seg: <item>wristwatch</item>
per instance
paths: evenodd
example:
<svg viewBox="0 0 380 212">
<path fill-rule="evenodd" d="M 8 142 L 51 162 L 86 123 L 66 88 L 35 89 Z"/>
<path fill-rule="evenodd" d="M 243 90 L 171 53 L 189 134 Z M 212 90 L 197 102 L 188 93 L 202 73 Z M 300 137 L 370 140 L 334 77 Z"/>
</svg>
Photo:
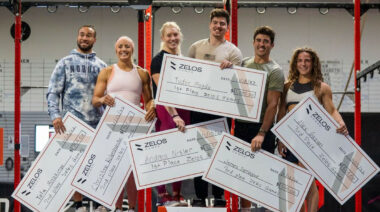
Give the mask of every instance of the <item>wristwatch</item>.
<svg viewBox="0 0 380 212">
<path fill-rule="evenodd" d="M 267 131 L 260 127 L 260 130 L 259 128 L 258 134 L 263 134 L 265 136 L 267 132 Z"/>
</svg>

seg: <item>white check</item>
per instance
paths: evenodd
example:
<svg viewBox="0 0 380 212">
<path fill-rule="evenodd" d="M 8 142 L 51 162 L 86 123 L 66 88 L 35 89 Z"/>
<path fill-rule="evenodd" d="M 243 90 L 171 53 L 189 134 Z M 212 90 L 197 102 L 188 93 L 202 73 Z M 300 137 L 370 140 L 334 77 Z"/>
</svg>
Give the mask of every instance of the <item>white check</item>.
<svg viewBox="0 0 380 212">
<path fill-rule="evenodd" d="M 129 140 L 130 157 L 132 162 L 133 170 L 137 189 L 142 189 L 187 179 L 202 175 L 207 168 L 210 159 L 214 148 L 219 140 L 222 133 L 228 131 L 228 126 L 225 118 L 223 118 L 187 126 L 184 134 L 177 129 L 173 129 L 156 133 L 146 136 Z"/>
<path fill-rule="evenodd" d="M 152 130 L 155 121 L 151 122 L 146 122 L 144 118 L 147 113 L 137 106 L 119 97 L 115 97 L 115 107 L 107 107 L 97 127 L 93 142 L 81 163 L 80 167 L 76 173 L 72 183 L 76 190 L 95 200 L 105 206 L 111 209 L 115 209 L 115 204 L 128 178 L 131 171 L 131 165 L 128 156 L 127 145 L 127 141 L 133 137 L 148 134 Z"/>
<path fill-rule="evenodd" d="M 67 132 L 60 134 L 54 134 L 47 145 L 45 146 L 12 195 L 16 199 L 29 208 L 34 211 L 63 211 L 66 204 L 70 199 L 74 192 L 74 190 L 70 184 L 82 158 L 84 157 L 84 153 L 92 140 L 93 134 L 95 130 L 83 122 L 72 114 L 68 112 L 63 118 L 63 122 Z"/>
<path fill-rule="evenodd" d="M 209 167 L 203 176 L 203 180 L 207 181 L 222 188 L 263 206 L 273 211 L 292 212 L 299 211 L 308 192 L 308 190 L 314 178 L 308 171 L 300 167 L 263 150 L 256 152 L 252 152 L 250 144 L 231 135 L 223 133 L 221 141 L 216 148 Z"/>
<path fill-rule="evenodd" d="M 357 144 L 351 137 L 336 133 L 336 129 L 340 126 L 314 97 L 307 97 L 302 101 L 279 122 L 271 130 L 282 142 L 313 174 L 334 197 L 342 205 L 374 176 L 379 172 L 379 168 Z"/>
<path fill-rule="evenodd" d="M 161 68 L 159 84 L 157 88 L 156 103 L 161 105 L 165 105 L 180 108 L 234 118 L 255 122 L 259 122 L 267 75 L 267 72 L 235 66 L 233 68 L 219 69 L 219 63 L 172 55 L 165 53 Z"/>
</svg>

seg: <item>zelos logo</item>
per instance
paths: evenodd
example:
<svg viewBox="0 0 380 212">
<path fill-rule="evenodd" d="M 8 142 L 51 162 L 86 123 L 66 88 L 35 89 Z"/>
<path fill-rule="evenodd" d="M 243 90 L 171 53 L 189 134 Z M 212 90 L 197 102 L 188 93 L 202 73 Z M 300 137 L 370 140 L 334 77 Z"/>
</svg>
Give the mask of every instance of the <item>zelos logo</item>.
<svg viewBox="0 0 380 212">
<path fill-rule="evenodd" d="M 192 73 L 193 72 L 202 72 L 202 67 L 193 65 L 182 64 L 182 63 L 177 66 L 177 64 L 172 61 L 170 61 L 170 67 L 174 70 L 176 70 L 186 72 Z"/>
<path fill-rule="evenodd" d="M 243 148 L 236 146 L 233 149 L 233 151 L 237 153 L 238 155 L 246 157 L 249 157 L 253 159 L 255 156 L 255 154 L 249 150 L 244 150 Z"/>
<path fill-rule="evenodd" d="M 168 143 L 167 142 L 166 138 L 162 138 L 164 139 L 160 139 L 152 141 L 147 142 L 143 143 L 145 144 L 145 149 L 150 149 L 157 148 L 161 145 L 164 144 Z M 138 147 L 137 143 L 136 146 Z M 141 149 L 140 151 L 142 151 Z"/>
<path fill-rule="evenodd" d="M 91 154 L 90 158 L 89 158 L 85 167 L 83 171 L 82 172 L 83 175 L 87 176 L 89 171 L 91 168 L 93 164 L 96 157 L 96 156 L 95 154 Z"/>
<path fill-rule="evenodd" d="M 255 154 L 249 150 L 244 150 L 243 148 L 236 146 L 235 145 L 232 149 L 232 145 L 227 141 L 227 145 L 225 146 L 227 149 L 227 150 L 231 151 L 231 148 L 234 153 L 244 157 L 249 157 L 253 159 L 255 156 Z"/>
<path fill-rule="evenodd" d="M 327 131 L 329 131 L 331 127 L 332 126 L 329 126 L 327 122 L 323 120 L 322 116 L 317 112 L 312 112 L 313 109 L 311 105 L 309 104 L 307 108 L 306 109 L 307 114 L 311 115 L 311 116 L 317 123 L 319 125 L 325 129 Z"/>
<path fill-rule="evenodd" d="M 136 144 L 134 145 L 138 148 L 135 148 L 140 151 L 143 151 L 143 149 L 142 149 L 140 144 Z"/>
<path fill-rule="evenodd" d="M 171 62 L 171 66 L 170 67 L 174 70 L 176 70 L 176 64 L 175 63 L 171 61 L 170 64 Z"/>
<path fill-rule="evenodd" d="M 192 66 L 184 64 L 180 64 L 179 69 L 181 71 L 194 72 L 194 71 L 198 72 L 202 72 L 202 67 L 196 66 Z"/>
<path fill-rule="evenodd" d="M 233 146 L 227 141 L 226 140 L 227 146 L 226 144 L 226 148 L 230 151 L 230 147 Z"/>
<path fill-rule="evenodd" d="M 39 168 L 34 174 L 32 178 L 27 185 L 28 188 L 31 189 L 32 189 L 35 183 L 36 183 L 42 172 L 42 169 Z M 29 195 L 30 191 L 28 194 L 25 195 Z M 25 190 L 23 194 L 26 192 Z"/>
</svg>

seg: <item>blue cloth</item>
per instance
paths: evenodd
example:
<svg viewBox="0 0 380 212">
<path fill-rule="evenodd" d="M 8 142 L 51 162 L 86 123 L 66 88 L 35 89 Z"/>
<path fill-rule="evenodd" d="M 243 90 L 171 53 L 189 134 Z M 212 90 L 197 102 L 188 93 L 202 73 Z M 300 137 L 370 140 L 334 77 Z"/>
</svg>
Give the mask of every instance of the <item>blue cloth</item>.
<svg viewBox="0 0 380 212">
<path fill-rule="evenodd" d="M 52 121 L 57 118 L 62 117 L 69 111 L 82 120 L 91 126 L 95 128 L 100 119 L 101 115 L 101 110 L 92 106 L 92 98 L 98 74 L 99 74 L 100 70 L 106 67 L 106 63 L 99 59 L 94 52 L 89 54 L 83 54 L 74 49 L 69 55 L 61 59 L 57 64 L 52 74 L 49 84 L 47 96 L 48 112 Z M 62 102 L 62 111 L 60 111 L 59 103 Z"/>
</svg>

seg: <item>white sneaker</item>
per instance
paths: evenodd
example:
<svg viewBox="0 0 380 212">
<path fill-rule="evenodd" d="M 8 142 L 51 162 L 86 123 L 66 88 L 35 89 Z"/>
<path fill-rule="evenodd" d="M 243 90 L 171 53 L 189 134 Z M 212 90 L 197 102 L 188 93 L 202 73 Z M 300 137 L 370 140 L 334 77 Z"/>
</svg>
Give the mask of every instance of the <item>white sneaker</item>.
<svg viewBox="0 0 380 212">
<path fill-rule="evenodd" d="M 116 209 L 115 212 L 124 212 L 120 209 Z"/>
<path fill-rule="evenodd" d="M 93 211 L 96 212 L 108 212 L 108 210 L 103 206 L 99 206 Z"/>
<path fill-rule="evenodd" d="M 87 212 L 87 208 L 84 206 L 81 207 L 76 209 L 75 212 Z"/>
</svg>

